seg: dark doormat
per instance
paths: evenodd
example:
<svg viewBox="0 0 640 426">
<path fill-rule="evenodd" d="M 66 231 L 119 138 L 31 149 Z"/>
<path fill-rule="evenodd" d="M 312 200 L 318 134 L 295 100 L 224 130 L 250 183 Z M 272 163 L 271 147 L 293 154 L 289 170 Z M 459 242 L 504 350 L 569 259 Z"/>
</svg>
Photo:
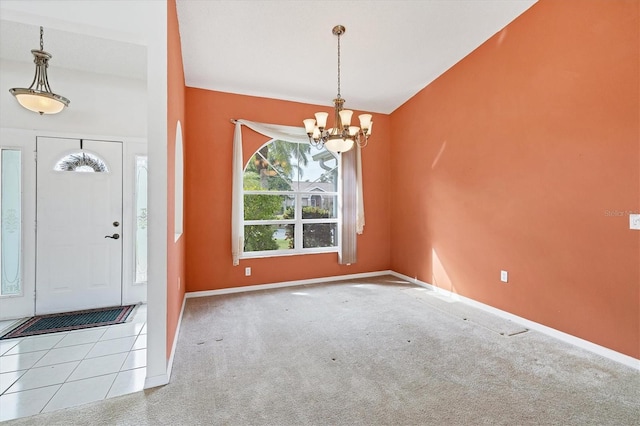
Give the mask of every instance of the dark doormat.
<svg viewBox="0 0 640 426">
<path fill-rule="evenodd" d="M 124 323 L 138 305 L 126 305 L 128 306 L 102 308 L 65 313 L 51 314 L 31 317 L 16 327 L 1 336 L 0 340 L 7 339 L 30 336 L 102 326 Z"/>
</svg>

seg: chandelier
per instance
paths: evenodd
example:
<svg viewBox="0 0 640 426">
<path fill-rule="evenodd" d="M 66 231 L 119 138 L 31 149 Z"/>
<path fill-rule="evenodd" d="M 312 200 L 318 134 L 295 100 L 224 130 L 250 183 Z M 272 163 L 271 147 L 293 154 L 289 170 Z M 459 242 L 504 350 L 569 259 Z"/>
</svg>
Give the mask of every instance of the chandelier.
<svg viewBox="0 0 640 426">
<path fill-rule="evenodd" d="M 69 99 L 52 92 L 48 80 L 47 73 L 48 63 L 52 56 L 51 54 L 43 50 L 43 27 L 40 27 L 40 49 L 31 49 L 36 67 L 34 79 L 29 88 L 13 88 L 9 90 L 10 92 L 24 108 L 41 114 L 55 114 L 59 112 L 70 103 Z"/>
<path fill-rule="evenodd" d="M 341 98 L 340 89 L 340 37 L 345 33 L 346 29 L 343 25 L 338 25 L 333 28 L 332 33 L 337 36 L 338 40 L 337 45 L 337 67 L 338 71 L 337 76 L 337 97 L 333 100 L 334 104 L 334 115 L 335 127 L 326 129 L 329 112 L 319 112 L 315 113 L 315 119 L 312 118 L 303 120 L 304 125 L 311 145 L 317 148 L 321 148 L 324 146 L 327 150 L 338 153 L 350 150 L 356 144 L 361 148 L 367 145 L 372 129 L 372 118 L 371 114 L 359 114 L 360 126 L 351 126 L 351 120 L 353 111 L 343 109 L 345 100 Z"/>
</svg>

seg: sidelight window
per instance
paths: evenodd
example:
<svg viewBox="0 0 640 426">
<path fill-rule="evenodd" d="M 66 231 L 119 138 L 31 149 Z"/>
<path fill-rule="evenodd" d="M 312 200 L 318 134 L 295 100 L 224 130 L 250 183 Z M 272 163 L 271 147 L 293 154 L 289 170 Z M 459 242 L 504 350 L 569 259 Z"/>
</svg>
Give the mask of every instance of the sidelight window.
<svg viewBox="0 0 640 426">
<path fill-rule="evenodd" d="M 136 156 L 136 160 L 135 205 L 136 212 L 135 229 L 135 283 L 147 283 L 147 215 L 147 189 L 148 167 L 148 161 L 146 156 Z"/>
<path fill-rule="evenodd" d="M 22 293 L 22 273 L 21 266 L 22 244 L 22 211 L 21 207 L 22 201 L 21 192 L 21 151 L 16 149 L 0 149 L 0 296 L 18 295 Z"/>
</svg>

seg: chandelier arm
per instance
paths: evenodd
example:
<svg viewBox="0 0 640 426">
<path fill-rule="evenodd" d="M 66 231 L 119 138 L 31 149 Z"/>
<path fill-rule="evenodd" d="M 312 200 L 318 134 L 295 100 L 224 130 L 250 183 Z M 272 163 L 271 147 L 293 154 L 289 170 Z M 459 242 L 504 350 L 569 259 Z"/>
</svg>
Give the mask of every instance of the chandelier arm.
<svg viewBox="0 0 640 426">
<path fill-rule="evenodd" d="M 367 146 L 368 144 L 368 137 L 366 134 L 363 136 L 362 132 L 359 132 L 356 142 L 359 148 L 363 148 Z"/>
<path fill-rule="evenodd" d="M 47 92 L 52 92 L 48 80 L 48 75 L 45 69 L 46 67 L 47 69 L 47 65 L 48 64 L 44 63 L 42 65 L 41 76 L 43 84 L 43 86 Z"/>
<path fill-rule="evenodd" d="M 44 89 L 44 76 L 43 78 L 44 73 L 42 68 L 41 58 L 36 59 L 38 62 L 36 66 L 36 75 L 37 81 L 36 86 L 36 90 L 42 91 L 46 91 Z"/>
<path fill-rule="evenodd" d="M 34 78 L 31 84 L 28 89 L 33 91 L 34 87 L 39 79 L 39 74 L 38 70 L 37 57 L 34 61 L 36 64 L 36 71 L 34 75 Z M 35 86 L 36 91 L 37 89 L 38 91 L 38 86 Z"/>
<path fill-rule="evenodd" d="M 337 102 L 336 102 L 334 110 L 334 121 L 335 125 L 334 130 L 332 133 L 337 135 L 338 134 L 342 134 L 343 130 L 342 124 L 341 124 L 340 120 L 340 116 L 339 114 L 340 108 Z"/>
<path fill-rule="evenodd" d="M 316 139 L 311 136 L 309 136 L 309 144 L 316 148 L 321 149 L 323 144 L 324 144 L 321 138 Z"/>
<path fill-rule="evenodd" d="M 36 72 L 38 81 L 37 82 L 37 90 L 44 91 L 46 91 L 45 81 L 45 77 L 46 73 L 42 65 L 41 59 L 39 58 L 38 60 L 39 62 L 36 67 Z"/>
</svg>

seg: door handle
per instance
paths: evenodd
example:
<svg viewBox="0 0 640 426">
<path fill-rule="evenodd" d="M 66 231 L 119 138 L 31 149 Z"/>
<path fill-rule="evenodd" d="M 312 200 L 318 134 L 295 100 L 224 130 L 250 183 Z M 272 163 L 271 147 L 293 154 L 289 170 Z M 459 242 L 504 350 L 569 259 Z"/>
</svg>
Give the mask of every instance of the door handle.
<svg viewBox="0 0 640 426">
<path fill-rule="evenodd" d="M 114 235 L 108 235 L 103 238 L 119 239 L 120 237 L 120 235 L 116 233 L 112 234 Z"/>
</svg>

